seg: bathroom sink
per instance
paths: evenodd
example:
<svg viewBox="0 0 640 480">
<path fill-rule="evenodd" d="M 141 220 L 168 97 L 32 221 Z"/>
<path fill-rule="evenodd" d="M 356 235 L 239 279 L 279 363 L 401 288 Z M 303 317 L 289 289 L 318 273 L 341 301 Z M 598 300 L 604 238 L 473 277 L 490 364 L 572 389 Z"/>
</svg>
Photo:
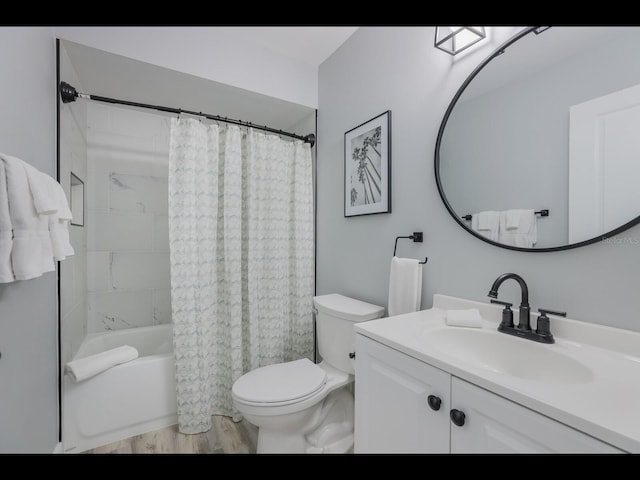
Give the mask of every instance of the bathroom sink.
<svg viewBox="0 0 640 480">
<path fill-rule="evenodd" d="M 587 383 L 593 380 L 593 373 L 588 367 L 568 356 L 555 350 L 558 346 L 544 345 L 513 337 L 494 331 L 449 327 L 425 332 L 425 342 L 431 347 L 458 359 L 500 374 L 504 374 L 527 380 L 559 384 L 578 384 Z"/>
</svg>

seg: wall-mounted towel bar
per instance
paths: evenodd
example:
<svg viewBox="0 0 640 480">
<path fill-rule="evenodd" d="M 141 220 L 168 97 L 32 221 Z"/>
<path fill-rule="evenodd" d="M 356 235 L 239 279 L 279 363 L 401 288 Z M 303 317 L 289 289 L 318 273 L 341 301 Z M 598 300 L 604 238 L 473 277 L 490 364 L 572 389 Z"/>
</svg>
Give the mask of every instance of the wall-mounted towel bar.
<svg viewBox="0 0 640 480">
<path fill-rule="evenodd" d="M 549 210 L 547 209 L 541 209 L 543 210 L 533 212 L 537 215 L 539 215 L 542 217 L 548 217 L 549 215 Z M 470 221 L 472 220 L 472 215 L 470 214 L 465 215 L 460 217 L 465 220 Z"/>
<path fill-rule="evenodd" d="M 423 232 L 413 232 L 413 235 L 409 236 L 400 236 L 396 237 L 394 249 L 393 256 L 396 256 L 397 245 L 398 239 L 409 239 L 413 240 L 414 243 L 418 242 L 421 243 L 423 242 Z M 428 257 L 425 257 L 425 261 L 423 262 L 419 262 L 419 264 L 426 264 L 428 260 Z"/>
</svg>

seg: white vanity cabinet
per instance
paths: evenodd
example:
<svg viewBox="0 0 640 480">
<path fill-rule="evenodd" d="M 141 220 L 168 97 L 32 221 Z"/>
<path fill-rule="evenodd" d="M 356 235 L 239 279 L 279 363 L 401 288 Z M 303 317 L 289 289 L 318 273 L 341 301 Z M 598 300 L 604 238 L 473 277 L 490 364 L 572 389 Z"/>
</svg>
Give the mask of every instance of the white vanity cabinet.
<svg viewBox="0 0 640 480">
<path fill-rule="evenodd" d="M 355 430 L 354 453 L 448 453 L 450 448 L 449 435 L 449 420 L 451 376 L 445 372 L 360 335 L 356 335 Z M 429 406 L 429 395 L 434 397 L 431 402 L 442 402 L 436 411 Z"/>
<path fill-rule="evenodd" d="M 448 373 L 366 337 L 358 333 L 356 337 L 355 453 L 620 453 L 618 449 L 552 419 L 456 377 Z M 453 415 L 460 425 L 456 425 L 450 415 L 455 410 L 465 415 Z"/>
</svg>

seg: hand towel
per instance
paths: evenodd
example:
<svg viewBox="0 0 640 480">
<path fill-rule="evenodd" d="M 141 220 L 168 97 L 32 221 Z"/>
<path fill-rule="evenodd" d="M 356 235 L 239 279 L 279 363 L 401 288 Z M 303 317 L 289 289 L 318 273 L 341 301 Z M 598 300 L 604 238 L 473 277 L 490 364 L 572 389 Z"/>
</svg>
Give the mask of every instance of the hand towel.
<svg viewBox="0 0 640 480">
<path fill-rule="evenodd" d="M 33 198 L 33 202 L 36 212 L 41 215 L 49 215 L 57 212 L 58 206 L 53 194 L 52 186 L 49 180 L 53 180 L 52 178 L 25 162 L 24 161 L 23 166 L 26 172 L 30 191 Z"/>
<path fill-rule="evenodd" d="M 389 285 L 388 315 L 391 316 L 414 312 L 420 310 L 422 287 L 422 266 L 417 259 L 398 258 L 394 256 L 391 261 Z"/>
<path fill-rule="evenodd" d="M 67 373 L 77 382 L 83 381 L 117 365 L 131 361 L 138 358 L 138 351 L 133 347 L 126 345 L 66 363 L 66 367 Z"/>
<path fill-rule="evenodd" d="M 517 229 L 520 224 L 521 217 L 526 210 L 515 209 L 511 209 L 506 211 L 506 217 L 505 226 L 506 230 L 510 230 Z"/>
<path fill-rule="evenodd" d="M 11 254 L 13 242 L 13 236 L 12 225 L 9 212 L 9 203 L 7 189 L 6 172 L 4 162 L 0 160 L 0 283 L 6 283 L 15 281 L 11 261 Z"/>
<path fill-rule="evenodd" d="M 508 223 L 509 211 L 500 212 L 500 222 L 498 241 L 504 244 L 525 248 L 532 248 L 537 241 L 537 218 L 533 209 L 526 209 L 524 210 L 518 210 L 517 216 L 519 217 L 519 222 L 517 228 L 508 229 Z"/>
<path fill-rule="evenodd" d="M 9 202 L 9 210 L 13 231 L 13 242 L 11 254 L 12 267 L 16 280 L 26 280 L 38 277 L 44 273 L 55 270 L 52 247 L 49 232 L 49 220 L 47 215 L 39 215 L 36 210 L 32 193 L 30 189 L 25 162 L 17 158 L 0 153 L 0 159 L 4 162 L 7 184 L 7 191 Z"/>
<path fill-rule="evenodd" d="M 74 250 L 69 239 L 69 235 L 68 224 L 72 217 L 66 196 L 62 187 L 57 181 L 50 177 L 43 174 L 47 178 L 46 182 L 57 210 L 56 213 L 49 216 L 49 230 L 53 251 L 54 259 L 58 261 L 63 261 L 68 256 L 74 255 Z"/>
<path fill-rule="evenodd" d="M 482 319 L 478 309 L 455 310 L 446 310 L 446 325 L 473 328 L 480 328 L 482 325 Z"/>
<path fill-rule="evenodd" d="M 70 242 L 69 236 L 68 221 L 59 219 L 56 214 L 49 216 L 49 233 L 52 246 L 53 256 L 56 261 L 61 261 L 66 259 L 66 257 L 74 255 L 75 252 Z"/>
<path fill-rule="evenodd" d="M 477 232 L 493 241 L 497 241 L 499 233 L 499 226 L 500 212 L 494 211 L 484 211 L 472 215 L 472 229 Z"/>
</svg>

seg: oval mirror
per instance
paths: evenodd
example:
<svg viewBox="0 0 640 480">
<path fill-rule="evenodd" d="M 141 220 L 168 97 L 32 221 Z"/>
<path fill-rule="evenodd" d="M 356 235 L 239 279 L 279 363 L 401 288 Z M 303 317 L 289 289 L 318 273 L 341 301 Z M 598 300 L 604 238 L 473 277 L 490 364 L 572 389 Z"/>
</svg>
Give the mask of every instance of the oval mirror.
<svg viewBox="0 0 640 480">
<path fill-rule="evenodd" d="M 436 180 L 441 197 L 455 220 L 476 237 L 498 246 L 520 251 L 557 251 L 590 244 L 621 232 L 640 222 L 640 56 L 637 52 L 640 42 L 640 27 L 533 27 L 525 29 L 506 42 L 476 68 L 455 95 L 444 117 L 437 138 L 435 157 Z"/>
</svg>

